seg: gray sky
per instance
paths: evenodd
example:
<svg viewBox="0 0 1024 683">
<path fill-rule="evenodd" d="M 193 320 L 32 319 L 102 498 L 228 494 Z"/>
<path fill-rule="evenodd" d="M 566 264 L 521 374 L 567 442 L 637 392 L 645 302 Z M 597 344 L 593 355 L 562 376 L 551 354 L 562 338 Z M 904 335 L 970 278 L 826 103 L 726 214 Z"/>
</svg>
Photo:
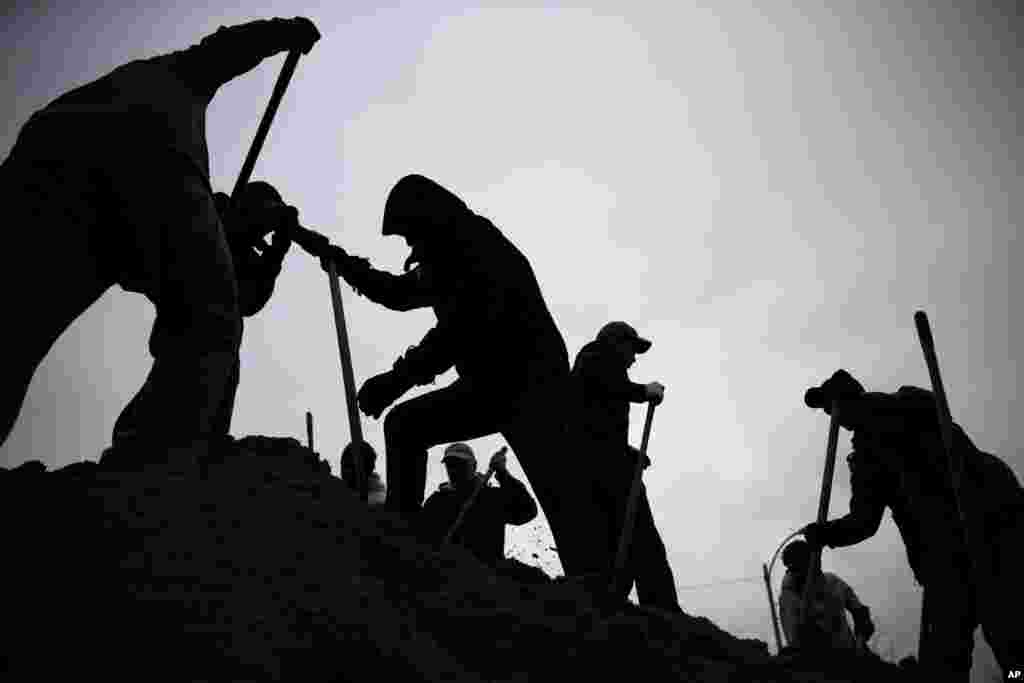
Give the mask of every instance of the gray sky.
<svg viewBox="0 0 1024 683">
<path fill-rule="evenodd" d="M 655 419 L 646 486 L 680 586 L 749 576 L 752 581 L 681 590 L 683 609 L 707 616 L 736 634 L 773 640 L 760 569 L 783 537 L 815 516 L 828 420 L 802 406 L 802 391 L 843 365 L 877 391 L 930 383 L 911 319 L 918 308 L 930 315 L 952 411 L 980 447 L 1004 458 L 1021 477 L 1024 459 L 1010 428 L 1020 411 L 1022 327 L 1009 302 L 1024 283 L 1010 264 L 1020 260 L 1021 136 L 1015 112 L 1022 95 L 1012 17 L 937 4 L 845 3 L 639 3 L 511 8 L 444 3 L 372 4 L 267 2 L 225 3 L 221 11 L 167 2 L 128 11 L 111 2 L 6 10 L 0 51 L 9 73 L 0 86 L 9 124 L 0 131 L 0 150 L 7 154 L 27 116 L 61 93 L 130 60 L 189 46 L 221 25 L 274 16 L 309 15 L 325 37 L 299 65 L 255 170 L 300 209 L 302 221 L 380 267 L 398 271 L 407 252 L 402 241 L 379 236 L 384 198 L 398 177 L 416 171 L 435 178 L 496 223 L 530 258 L 572 355 L 609 319 L 626 319 L 656 343 L 631 372 L 636 381 L 661 380 L 668 391 Z M 146 299 L 114 288 L 64 333 L 37 372 L 2 459 L 7 466 L 38 458 L 53 467 L 99 456 L 118 412 L 140 385 L 150 364 L 145 344 L 154 313 Z M 349 438 L 327 283 L 317 265 L 296 248 L 287 258 L 273 301 L 247 325 L 233 434 L 293 435 L 304 440 L 304 411 L 315 413 L 318 450 L 333 461 Z M 875 613 L 881 642 L 890 637 L 897 657 L 916 649 L 919 598 L 897 533 L 888 515 L 879 534 L 857 547 L 826 553 L 825 566 L 846 578 Z M 209 108 L 208 134 L 214 185 L 229 192 L 283 61 L 280 55 L 222 88 Z M 344 289 L 357 383 L 383 370 L 434 323 L 431 312 L 396 313 L 375 306 Z M 517 554 L 555 570 L 542 523 L 509 533 Z M 848 472 L 840 459 L 831 511 L 841 515 L 849 501 Z M 381 422 L 364 419 L 365 436 L 382 450 Z M 430 458 L 430 488 L 444 478 L 437 448 Z M 481 462 L 502 443 L 493 437 L 475 442 Z M 633 409 L 633 439 L 639 442 L 644 410 Z"/>
</svg>

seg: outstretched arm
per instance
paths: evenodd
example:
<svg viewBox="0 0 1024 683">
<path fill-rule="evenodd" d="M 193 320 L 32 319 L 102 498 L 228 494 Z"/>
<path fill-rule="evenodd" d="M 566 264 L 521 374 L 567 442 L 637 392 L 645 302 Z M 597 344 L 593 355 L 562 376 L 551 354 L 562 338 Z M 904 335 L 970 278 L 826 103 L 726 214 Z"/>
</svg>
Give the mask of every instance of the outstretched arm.
<svg viewBox="0 0 1024 683">
<path fill-rule="evenodd" d="M 202 39 L 200 43 L 175 54 L 176 58 L 175 70 L 194 92 L 212 97 L 220 86 L 238 76 L 250 71 L 266 58 L 283 51 L 297 49 L 307 52 L 320 36 L 312 22 L 301 17 L 290 19 L 275 18 L 255 21 L 229 27 L 221 27 L 214 33 Z"/>
<path fill-rule="evenodd" d="M 886 505 L 887 481 L 875 463 L 868 461 L 869 454 L 860 454 L 855 452 L 848 457 L 851 474 L 851 497 L 848 514 L 843 517 L 826 522 L 824 526 L 825 533 L 821 540 L 830 547 L 843 547 L 856 544 L 874 535 L 879 528 Z"/>
</svg>

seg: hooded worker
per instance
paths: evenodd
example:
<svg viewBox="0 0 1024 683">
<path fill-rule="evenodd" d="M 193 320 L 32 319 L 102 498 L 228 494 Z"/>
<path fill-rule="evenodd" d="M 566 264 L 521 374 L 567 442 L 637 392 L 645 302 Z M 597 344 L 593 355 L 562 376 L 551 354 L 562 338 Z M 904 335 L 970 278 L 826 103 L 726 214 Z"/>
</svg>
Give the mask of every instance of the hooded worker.
<svg viewBox="0 0 1024 683">
<path fill-rule="evenodd" d="M 472 449 L 466 443 L 457 442 L 446 447 L 442 461 L 449 479 L 425 501 L 418 523 L 426 537 L 435 542 L 443 540 L 472 496 L 472 502 L 452 537 L 451 542 L 464 546 L 482 562 L 495 568 L 504 558 L 505 526 L 526 524 L 537 516 L 538 510 L 525 485 L 508 472 L 505 453 L 500 452 L 493 455 L 487 469 L 493 470 L 498 487 L 485 484 L 484 475 L 477 471 L 477 461 Z"/>
<path fill-rule="evenodd" d="M 209 451 L 225 434 L 225 416 L 232 414 L 241 332 L 238 285 L 232 255 L 210 186 L 205 120 L 207 107 L 221 85 L 258 65 L 265 58 L 287 49 L 308 52 L 321 36 L 308 18 L 262 20 L 219 30 L 188 49 L 127 63 L 100 78 L 61 95 L 28 119 L 0 170 L 7 223 L 17 228 L 7 231 L 4 265 L 0 270 L 4 292 L 25 294 L 10 297 L 5 315 L 17 322 L 19 334 L 7 338 L 0 404 L 0 433 L 5 441 L 14 424 L 35 369 L 61 333 L 115 283 L 127 291 L 141 293 L 153 303 L 165 332 L 152 349 L 155 366 L 132 412 L 131 443 L 123 442 L 139 462 L 185 460 Z"/>
<path fill-rule="evenodd" d="M 432 308 L 438 322 L 387 371 L 365 381 L 357 395 L 361 411 L 376 418 L 411 388 L 428 384 L 454 366 L 459 376 L 452 384 L 395 405 L 384 420 L 388 503 L 412 519 L 417 515 L 424 497 L 428 447 L 444 443 L 475 438 L 498 432 L 511 444 L 551 525 L 567 573 L 591 570 L 579 527 L 593 503 L 572 496 L 583 491 L 566 460 L 564 411 L 569 368 L 566 346 L 544 300 L 537 280 L 527 258 L 490 220 L 471 211 L 462 200 L 436 182 L 421 175 L 408 175 L 399 180 L 386 198 L 382 234 L 401 236 L 412 249 L 402 276 L 373 269 L 367 260 L 352 256 L 317 233 L 299 228 L 294 240 L 325 263 L 330 258 L 341 277 L 360 294 L 394 311 Z"/>
<path fill-rule="evenodd" d="M 853 452 L 847 457 L 851 479 L 850 513 L 838 519 L 811 524 L 803 529 L 807 541 L 816 546 L 843 547 L 856 544 L 875 534 L 887 506 L 905 544 L 909 564 L 918 583 L 924 587 L 924 601 L 929 605 L 920 665 L 932 673 L 963 681 L 969 680 L 974 630 L 979 624 L 1003 669 L 1019 663 L 1024 644 L 1018 616 L 1024 611 L 1024 593 L 1019 578 L 1024 568 L 1019 559 L 1024 535 L 1024 493 L 1011 469 L 997 457 L 979 450 L 959 426 L 953 424 L 953 453 L 962 471 L 960 491 L 954 493 L 932 393 L 918 387 L 904 386 L 894 393 L 869 392 L 847 371 L 840 369 L 821 385 L 805 392 L 805 404 L 830 414 L 833 401 L 838 401 L 840 426 L 853 432 Z M 965 538 L 957 508 L 958 496 L 967 525 Z"/>
<path fill-rule="evenodd" d="M 605 546 L 605 570 L 612 567 L 626 520 L 625 514 L 640 451 L 628 444 L 630 403 L 662 402 L 665 388 L 660 382 L 640 384 L 630 380 L 628 374 L 638 355 L 650 350 L 652 343 L 639 335 L 635 328 L 622 321 L 612 321 L 603 326 L 592 341 L 583 346 L 576 358 L 572 370 L 573 393 L 571 431 L 576 446 L 587 458 L 586 478 L 591 482 L 593 497 L 604 514 L 592 521 L 594 526 L 603 527 Z M 636 500 L 636 513 L 630 538 L 624 577 L 618 577 L 620 588 L 627 596 L 635 581 L 639 603 L 671 611 L 679 611 L 674 577 L 668 561 L 665 546 L 655 525 L 645 486 L 641 480 Z M 646 468 L 650 463 L 649 459 L 642 464 Z"/>
</svg>

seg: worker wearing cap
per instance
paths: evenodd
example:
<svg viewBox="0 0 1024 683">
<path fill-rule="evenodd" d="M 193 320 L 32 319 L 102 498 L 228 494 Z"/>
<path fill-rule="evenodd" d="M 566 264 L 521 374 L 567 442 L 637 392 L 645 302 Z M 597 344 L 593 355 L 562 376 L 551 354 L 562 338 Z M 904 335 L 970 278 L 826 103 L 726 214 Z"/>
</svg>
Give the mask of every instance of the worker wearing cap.
<svg viewBox="0 0 1024 683">
<path fill-rule="evenodd" d="M 662 402 L 665 388 L 660 382 L 641 384 L 629 380 L 628 369 L 635 363 L 636 355 L 650 350 L 651 342 L 641 337 L 633 327 L 625 322 L 615 321 L 603 326 L 594 340 L 583 346 L 573 364 L 574 413 L 571 427 L 576 447 L 587 463 L 595 498 L 604 512 L 601 523 L 605 529 L 606 569 L 612 564 L 625 520 L 625 513 L 639 451 L 628 444 L 630 403 Z M 627 561 L 625 586 L 628 592 L 635 580 L 639 603 L 673 611 L 679 610 L 674 579 L 662 540 L 656 528 L 645 488 L 641 481 L 637 501 L 637 512 Z"/>
<path fill-rule="evenodd" d="M 401 236 L 412 249 L 403 274 L 397 275 L 372 268 L 366 259 L 353 256 L 312 230 L 296 229 L 294 241 L 328 266 L 328 260 L 351 287 L 374 302 L 396 311 L 431 308 L 438 323 L 393 363 L 392 369 L 365 380 L 357 395 L 361 412 L 376 418 L 413 387 L 432 384 L 436 377 L 454 367 L 458 376 L 452 384 L 393 405 L 384 420 L 387 504 L 409 518 L 419 515 L 425 491 L 428 448 L 441 444 L 501 433 L 515 453 L 549 522 L 565 572 L 574 575 L 595 571 L 601 554 L 587 539 L 581 523 L 599 513 L 574 470 L 571 449 L 567 447 L 565 410 L 569 387 L 568 352 L 527 258 L 490 220 L 473 212 L 454 193 L 422 175 L 407 175 L 397 182 L 385 201 L 382 234 Z"/>
<path fill-rule="evenodd" d="M 450 541 L 468 548 L 480 561 L 493 567 L 504 558 L 505 526 L 526 524 L 536 518 L 539 509 L 524 485 L 507 471 L 505 454 L 501 451 L 492 456 L 489 466 L 499 487 L 484 485 L 484 475 L 477 471 L 477 461 L 472 449 L 466 443 L 458 442 L 446 447 L 442 460 L 449 478 L 425 501 L 419 521 L 425 535 L 435 542 L 443 539 L 475 490 L 481 488 Z"/>
<path fill-rule="evenodd" d="M 857 637 L 867 642 L 875 631 L 869 608 L 860 601 L 851 587 L 839 577 L 829 572 L 821 572 L 812 592 L 808 620 L 801 618 L 803 596 L 810 560 L 810 546 L 801 539 L 788 544 L 781 556 L 787 571 L 783 579 L 779 600 L 780 618 L 789 646 L 815 650 L 815 654 L 857 653 L 858 649 Z M 845 614 L 846 610 L 850 612 L 856 628 L 852 632 Z"/>
<path fill-rule="evenodd" d="M 802 531 L 811 545 L 845 548 L 875 535 L 887 506 L 904 542 L 909 563 L 917 582 L 925 588 L 926 628 L 922 640 L 921 667 L 942 680 L 965 681 L 969 679 L 975 628 L 980 624 L 1003 670 L 1019 665 L 1024 649 L 1024 631 L 1018 622 L 1024 609 L 1019 552 L 1024 540 L 1024 494 L 1012 470 L 1000 459 L 977 448 L 959 425 L 953 424 L 953 447 L 961 469 L 959 498 L 967 524 L 969 547 L 965 543 L 932 393 L 918 387 L 904 386 L 894 393 L 868 392 L 848 371 L 840 369 L 821 385 L 806 390 L 805 404 L 830 414 L 833 401 L 838 401 L 840 426 L 853 432 L 853 452 L 846 458 L 850 469 L 851 493 L 848 515 L 825 522 L 808 524 Z"/>
</svg>

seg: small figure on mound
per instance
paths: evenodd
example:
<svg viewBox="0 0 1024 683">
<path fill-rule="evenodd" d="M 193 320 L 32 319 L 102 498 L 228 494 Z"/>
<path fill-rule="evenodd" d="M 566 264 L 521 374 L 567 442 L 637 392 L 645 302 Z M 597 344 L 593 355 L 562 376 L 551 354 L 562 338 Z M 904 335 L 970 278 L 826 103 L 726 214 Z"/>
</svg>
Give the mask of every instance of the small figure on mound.
<svg viewBox="0 0 1024 683">
<path fill-rule="evenodd" d="M 866 644 L 875 631 L 869 608 L 861 603 L 852 588 L 838 576 L 829 572 L 821 572 L 812 593 L 807 618 L 802 617 L 802 603 L 811 554 L 810 546 L 802 539 L 789 544 L 783 551 L 782 560 L 787 569 L 782 584 L 779 600 L 780 617 L 788 646 L 813 651 L 815 655 L 854 655 L 862 651 L 857 639 Z M 845 614 L 848 610 L 855 622 L 852 632 Z"/>
<path fill-rule="evenodd" d="M 65 93 L 34 114 L 19 132 L 15 146 L 0 168 L 7 223 L 18 227 L 6 236 L 2 289 L 22 294 L 10 298 L 5 315 L 17 323 L 19 334 L 7 338 L 0 406 L 0 438 L 5 441 L 16 420 L 34 371 L 59 336 L 112 285 L 144 295 L 155 305 L 164 332 L 153 347 L 154 368 L 132 411 L 133 425 L 121 424 L 138 438 L 138 458 L 168 459 L 174 453 L 195 453 L 223 437 L 233 406 L 241 331 L 241 315 L 232 255 L 211 190 L 205 124 L 207 106 L 220 86 L 279 52 L 296 49 L 308 52 L 321 36 L 308 18 L 263 20 L 221 29 L 190 48 L 122 65 L 103 77 Z M 43 268 L 33 255 L 45 255 Z"/>
<path fill-rule="evenodd" d="M 384 483 L 375 469 L 377 454 L 369 443 L 361 442 L 362 448 L 357 450 L 357 444 L 353 442 L 346 445 L 342 452 L 340 460 L 340 467 L 341 477 L 347 486 L 358 494 L 361 488 L 357 479 L 357 472 L 355 459 L 360 452 L 362 459 L 361 463 L 364 475 L 368 480 L 368 506 L 382 505 L 385 501 L 386 491 Z"/>
<path fill-rule="evenodd" d="M 641 385 L 630 380 L 627 371 L 635 363 L 636 355 L 646 352 L 651 346 L 651 341 L 640 337 L 634 328 L 625 322 L 615 321 L 603 326 L 594 340 L 584 345 L 576 357 L 572 371 L 575 393 L 571 430 L 581 457 L 586 458 L 595 498 L 603 512 L 602 518 L 590 522 L 605 533 L 606 567 L 612 566 L 624 523 L 627 503 L 640 451 L 628 444 L 630 403 L 662 402 L 665 388 L 659 381 Z M 626 568 L 625 586 L 627 594 L 635 581 L 639 603 L 671 611 L 680 611 L 674 579 L 663 542 L 655 525 L 646 490 L 641 481 Z M 648 458 L 642 465 L 646 468 L 650 463 Z"/>
<path fill-rule="evenodd" d="M 285 204 L 278 190 L 264 180 L 246 184 L 236 207 L 232 207 L 230 196 L 221 192 L 214 193 L 214 200 L 227 240 L 237 284 L 239 311 L 243 319 L 259 313 L 270 300 L 285 256 L 291 245 L 291 225 L 297 223 L 298 210 Z M 115 423 L 111 448 L 104 452 L 102 462 L 106 467 L 131 466 L 140 456 L 131 445 L 140 435 L 138 431 L 141 425 L 138 412 L 146 395 L 151 392 L 157 366 L 156 362 L 142 387 L 120 414 Z M 214 432 L 225 436 L 229 432 L 234 395 L 239 382 L 239 361 L 236 355 L 231 370 L 228 396 L 221 403 L 213 421 Z M 173 326 L 171 316 L 158 313 L 149 338 L 150 353 L 156 360 L 159 350 L 167 347 Z M 272 242 L 268 246 L 264 240 L 268 234 L 272 234 Z"/>
<path fill-rule="evenodd" d="M 807 390 L 804 403 L 830 414 L 833 401 L 838 400 L 840 426 L 853 432 L 853 451 L 847 458 L 851 480 L 850 513 L 838 519 L 808 525 L 802 530 L 808 542 L 816 546 L 841 547 L 854 545 L 876 534 L 887 506 L 903 539 L 915 580 L 923 586 L 927 627 L 922 641 L 921 670 L 944 680 L 969 680 L 975 629 L 980 623 L 1002 669 L 1018 664 L 1024 649 L 1024 630 L 1020 626 L 1020 614 L 1024 613 L 1024 570 L 1020 550 L 1024 545 L 1024 494 L 1012 470 L 1001 459 L 978 449 L 959 425 L 953 424 L 953 451 L 961 469 L 959 499 L 968 529 L 965 541 L 932 392 L 908 385 L 893 393 L 869 392 L 842 368 L 821 385 Z"/>
<path fill-rule="evenodd" d="M 583 493 L 568 458 L 563 410 L 568 388 L 569 365 L 566 345 L 549 311 L 527 257 L 488 219 L 471 211 L 462 200 L 436 182 L 420 175 L 407 175 L 392 188 L 385 203 L 382 234 L 402 236 L 412 250 L 401 276 L 374 269 L 369 262 L 330 244 L 324 236 L 306 229 L 296 230 L 295 242 L 320 259 L 324 269 L 332 266 L 358 293 L 397 312 L 431 307 L 438 321 L 419 343 L 396 360 L 392 369 L 366 380 L 357 394 L 361 412 L 376 418 L 414 386 L 432 384 L 436 377 L 454 367 L 459 375 L 452 384 L 394 405 L 384 420 L 388 504 L 410 519 L 417 517 L 424 498 L 429 447 L 500 432 L 515 451 L 550 525 L 566 572 L 580 574 L 591 569 L 598 556 L 583 540 L 593 504 Z"/>
<path fill-rule="evenodd" d="M 535 519 L 538 513 L 537 505 L 523 484 L 508 472 L 505 453 L 499 452 L 492 457 L 489 465 L 499 486 L 484 485 L 485 475 L 477 471 L 477 461 L 472 450 L 467 444 L 459 442 L 446 447 L 442 460 L 449 479 L 425 501 L 419 522 L 425 536 L 438 543 L 445 538 L 468 500 L 480 489 L 452 537 L 451 542 L 464 546 L 484 563 L 495 568 L 505 558 L 505 525 L 523 525 Z"/>
</svg>

